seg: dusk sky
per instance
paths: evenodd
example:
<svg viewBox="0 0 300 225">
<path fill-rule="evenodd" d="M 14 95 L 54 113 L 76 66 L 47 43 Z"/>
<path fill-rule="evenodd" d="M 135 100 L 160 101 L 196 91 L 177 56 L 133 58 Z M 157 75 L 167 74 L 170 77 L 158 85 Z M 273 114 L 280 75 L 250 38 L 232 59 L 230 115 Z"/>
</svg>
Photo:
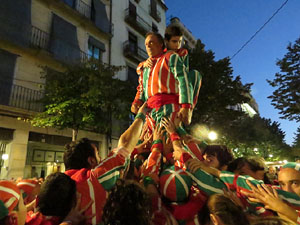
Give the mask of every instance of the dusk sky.
<svg viewBox="0 0 300 225">
<path fill-rule="evenodd" d="M 171 16 L 178 17 L 181 21 L 192 33 L 196 38 L 201 40 L 205 45 L 206 50 L 211 49 L 215 54 L 216 59 L 220 59 L 226 57 L 232 57 L 249 39 L 275 12 L 286 0 L 165 0 L 168 10 L 166 14 L 167 22 Z M 266 79 L 273 80 L 276 72 L 280 72 L 279 68 L 276 64 L 276 60 L 282 58 L 287 52 L 286 48 L 289 42 L 293 42 L 300 37 L 300 0 L 289 0 L 287 3 L 279 12 L 256 36 L 241 52 L 234 57 L 231 61 L 235 76 L 240 75 L 243 83 L 254 83 L 252 87 L 252 94 L 258 103 L 260 115 L 273 121 L 277 121 L 281 124 L 280 128 L 286 133 L 286 143 L 292 144 L 297 128 L 300 124 L 293 121 L 279 119 L 279 111 L 274 108 L 271 104 L 271 100 L 266 97 L 271 95 L 274 89 L 267 83 Z"/>
</svg>

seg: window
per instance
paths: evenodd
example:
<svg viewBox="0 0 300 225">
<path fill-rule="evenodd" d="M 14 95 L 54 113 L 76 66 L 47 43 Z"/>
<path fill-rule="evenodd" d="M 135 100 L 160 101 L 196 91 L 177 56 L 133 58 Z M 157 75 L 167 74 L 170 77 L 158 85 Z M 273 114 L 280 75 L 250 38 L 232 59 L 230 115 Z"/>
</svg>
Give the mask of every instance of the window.
<svg viewBox="0 0 300 225">
<path fill-rule="evenodd" d="M 150 3 L 150 12 L 154 14 L 152 15 L 156 15 L 157 13 L 157 5 L 156 0 L 151 0 Z"/>
<path fill-rule="evenodd" d="M 96 11 L 94 3 L 94 1 L 91 1 L 91 19 L 94 23 L 96 20 Z"/>
<path fill-rule="evenodd" d="M 131 52 L 137 52 L 138 42 L 137 40 L 137 36 L 130 32 L 128 32 L 129 47 Z"/>
<path fill-rule="evenodd" d="M 137 15 L 136 10 L 136 6 L 132 3 L 129 1 L 129 15 L 135 18 L 136 18 Z"/>
<path fill-rule="evenodd" d="M 100 41 L 96 39 L 91 36 L 89 36 L 88 45 L 88 58 L 92 58 L 102 60 L 102 55 L 104 51 L 105 53 L 105 44 Z"/>
<path fill-rule="evenodd" d="M 64 2 L 68 5 L 73 8 L 74 6 L 74 0 L 64 0 Z"/>
<path fill-rule="evenodd" d="M 152 23 L 152 31 L 154 32 L 158 32 L 158 28 L 155 23 Z"/>
<path fill-rule="evenodd" d="M 127 74 L 128 76 L 128 80 L 136 87 L 138 86 L 138 81 L 139 77 L 137 73 L 136 74 L 136 69 L 129 66 L 128 67 L 128 74 Z"/>
<path fill-rule="evenodd" d="M 100 59 L 101 61 L 101 52 L 99 48 L 95 46 L 90 43 L 88 45 L 88 56 L 89 58 Z"/>
</svg>

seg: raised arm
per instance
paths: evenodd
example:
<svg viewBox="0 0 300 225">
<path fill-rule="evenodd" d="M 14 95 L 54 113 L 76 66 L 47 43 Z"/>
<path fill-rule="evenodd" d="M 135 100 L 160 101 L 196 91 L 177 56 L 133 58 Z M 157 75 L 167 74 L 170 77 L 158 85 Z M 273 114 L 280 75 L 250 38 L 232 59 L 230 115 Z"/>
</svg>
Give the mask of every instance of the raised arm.
<svg viewBox="0 0 300 225">
<path fill-rule="evenodd" d="M 131 153 L 136 145 L 137 143 L 143 127 L 143 124 L 145 120 L 147 108 L 147 104 L 145 102 L 140 108 L 138 111 L 138 113 L 134 121 L 131 125 L 121 136 L 119 140 L 118 147 L 123 147 L 129 151 Z"/>
</svg>

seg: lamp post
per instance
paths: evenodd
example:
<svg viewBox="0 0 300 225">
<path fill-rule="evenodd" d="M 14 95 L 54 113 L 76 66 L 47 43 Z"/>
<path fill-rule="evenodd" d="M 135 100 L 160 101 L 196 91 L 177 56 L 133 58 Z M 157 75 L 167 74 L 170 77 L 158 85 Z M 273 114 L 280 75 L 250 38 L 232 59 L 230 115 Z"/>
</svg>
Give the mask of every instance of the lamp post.
<svg viewBox="0 0 300 225">
<path fill-rule="evenodd" d="M 215 141 L 217 138 L 217 133 L 213 131 L 211 131 L 208 133 L 208 137 L 211 141 Z"/>
</svg>

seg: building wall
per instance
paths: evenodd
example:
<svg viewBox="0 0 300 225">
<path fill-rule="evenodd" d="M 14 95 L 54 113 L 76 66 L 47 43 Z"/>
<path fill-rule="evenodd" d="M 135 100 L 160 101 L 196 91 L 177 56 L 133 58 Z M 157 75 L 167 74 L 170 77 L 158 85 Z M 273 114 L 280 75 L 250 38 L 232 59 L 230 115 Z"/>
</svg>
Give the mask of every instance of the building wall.
<svg viewBox="0 0 300 225">
<path fill-rule="evenodd" d="M 111 47 L 112 54 L 112 58 L 111 62 L 113 65 L 130 66 L 134 68 L 139 64 L 125 57 L 123 53 L 123 43 L 128 40 L 128 32 L 130 32 L 137 36 L 138 42 L 138 46 L 145 51 L 145 47 L 144 43 L 146 38 L 132 26 L 125 22 L 125 11 L 129 6 L 129 1 L 136 6 L 136 11 L 138 16 L 139 16 L 152 27 L 152 23 L 156 24 L 160 34 L 164 35 L 166 24 L 165 11 L 160 4 L 157 4 L 157 9 L 160 13 L 161 17 L 161 22 L 157 22 L 149 13 L 150 0 L 142 0 L 138 3 L 133 0 L 112 0 L 112 22 L 114 25 L 114 35 L 112 39 L 112 49 Z M 127 78 L 127 70 L 122 70 L 118 75 L 119 79 L 126 80 Z M 147 31 L 151 31 L 151 29 Z"/>
<path fill-rule="evenodd" d="M 104 43 L 106 48 L 102 58 L 103 62 L 108 63 L 109 49 L 109 40 L 105 36 L 95 32 L 91 29 L 88 28 L 86 24 L 85 24 L 80 21 L 74 20 L 73 16 L 68 15 L 65 11 L 59 8 L 59 9 L 47 4 L 47 3 L 40 0 L 32 0 L 32 25 L 50 34 L 51 33 L 52 17 L 54 13 L 65 20 L 77 27 L 77 35 L 78 41 L 80 48 L 83 52 L 87 53 L 88 49 L 88 41 L 89 35 L 91 35 L 98 40 Z M 91 0 L 84 0 L 85 4 L 91 5 Z M 107 15 L 109 16 L 109 4 L 106 8 Z"/>
<path fill-rule="evenodd" d="M 13 129 L 13 137 L 9 140 L 2 140 L 0 135 L 0 142 L 5 148 L 5 154 L 9 155 L 8 159 L 4 160 L 1 170 L 0 179 L 7 178 L 30 177 L 32 164 L 36 166 L 39 173 L 45 164 L 41 163 L 31 162 L 31 160 L 34 150 L 38 148 L 47 151 L 53 151 L 53 149 L 60 151 L 64 150 L 62 145 L 48 144 L 42 142 L 28 142 L 30 132 L 35 132 L 40 134 L 61 136 L 71 138 L 72 134 L 71 128 L 60 131 L 53 128 L 41 128 L 33 127 L 27 122 L 17 119 L 32 116 L 35 112 L 23 109 L 18 106 L 4 105 L 0 105 L 0 128 L 8 128 Z M 61 1 L 43 0 L 32 0 L 31 11 L 31 25 L 50 35 L 52 28 L 53 13 L 62 18 L 76 27 L 78 44 L 81 51 L 88 53 L 88 40 L 90 35 L 95 39 L 104 43 L 106 50 L 102 56 L 102 62 L 109 63 L 109 44 L 111 35 L 100 30 L 91 21 L 67 6 Z M 53 69 L 60 71 L 64 70 L 64 65 L 61 61 L 54 59 L 51 53 L 48 49 L 30 45 L 26 46 L 21 46 L 6 39 L 0 38 L 0 49 L 4 50 L 17 55 L 15 66 L 13 73 L 13 83 L 14 87 L 18 86 L 32 90 L 39 91 L 45 82 L 41 77 L 41 66 L 47 66 Z M 105 135 L 80 130 L 78 134 L 78 138 L 86 137 L 99 143 L 99 151 L 102 158 L 106 157 L 108 153 L 107 139 Z M 46 173 L 57 170 L 59 165 L 52 163 L 51 166 L 47 166 Z M 105 11 L 109 17 L 109 1 L 103 1 L 106 5 Z M 81 0 L 87 4 L 91 6 L 91 0 Z M 23 93 L 18 93 L 18 99 L 21 99 Z M 64 169 L 60 162 L 61 170 L 65 170 Z"/>
<path fill-rule="evenodd" d="M 0 116 L 0 123 L 1 127 L 6 128 L 15 129 L 14 133 L 13 140 L 7 142 L 6 149 L 6 154 L 9 154 L 9 158 L 4 164 L 5 169 L 1 169 L 0 179 L 5 177 L 12 178 L 23 177 L 24 175 L 28 176 L 30 169 L 29 164 L 24 171 L 26 161 L 27 151 L 32 151 L 36 145 L 40 149 L 47 151 L 51 151 L 55 149 L 58 151 L 62 151 L 64 150 L 63 146 L 57 145 L 52 145 L 46 144 L 42 142 L 29 143 L 28 140 L 29 132 L 34 132 L 47 135 L 58 135 L 66 137 L 72 137 L 72 130 L 70 129 L 58 130 L 54 128 L 46 128 L 32 127 L 30 123 L 19 120 L 15 118 L 4 116 Z M 108 154 L 108 148 L 105 135 L 90 132 L 86 131 L 80 130 L 78 134 L 78 139 L 85 137 L 87 137 L 92 140 L 99 142 L 99 149 L 100 157 L 103 158 Z M 31 158 L 32 155 L 29 154 Z"/>
<path fill-rule="evenodd" d="M 165 17 L 165 10 L 158 0 L 157 9 L 161 17 L 161 22 L 156 21 L 149 13 L 150 7 L 150 0 L 142 0 L 138 2 L 133 0 L 97 0 L 103 2 L 108 21 L 110 17 L 110 10 L 112 10 L 112 22 L 114 26 L 113 38 L 112 34 L 100 29 L 94 23 L 79 12 L 66 5 L 63 1 L 43 0 L 32 0 L 30 9 L 31 17 L 31 24 L 28 25 L 32 30 L 29 46 L 23 43 L 22 46 L 9 40 L 0 38 L 0 49 L 4 50 L 17 55 L 16 60 L 15 67 L 12 75 L 13 79 L 12 85 L 17 86 L 35 91 L 40 91 L 45 82 L 41 77 L 42 66 L 46 66 L 59 71 L 63 71 L 65 67 L 63 62 L 54 57 L 53 53 L 49 49 L 49 41 L 52 36 L 53 22 L 53 16 L 54 14 L 76 27 L 76 32 L 79 49 L 83 52 L 88 53 L 88 47 L 89 35 L 104 44 L 106 50 L 102 56 L 103 63 L 109 63 L 111 58 L 111 65 L 126 65 L 135 68 L 138 62 L 124 56 L 123 51 L 123 43 L 128 40 L 128 31 L 137 36 L 139 49 L 145 50 L 144 41 L 144 36 L 132 26 L 125 22 L 125 11 L 129 6 L 129 1 L 136 6 L 138 15 L 150 25 L 149 32 L 152 28 L 152 22 L 156 25 L 159 32 L 163 35 L 166 26 Z M 0 128 L 8 128 L 13 130 L 13 137 L 9 140 L 2 140 L 0 135 L 0 144 L 5 143 L 5 153 L 9 155 L 9 159 L 5 160 L 1 169 L 0 179 L 5 178 L 30 177 L 32 166 L 36 166 L 37 171 L 40 175 L 41 170 L 46 170 L 46 174 L 58 170 L 58 166 L 61 170 L 65 169 L 59 164 L 53 163 L 45 167 L 45 163 L 32 162 L 32 158 L 35 150 L 40 149 L 44 151 L 63 151 L 62 145 L 49 144 L 43 143 L 43 140 L 33 142 L 29 140 L 31 131 L 43 135 L 54 135 L 64 137 L 72 137 L 72 132 L 69 128 L 61 131 L 53 128 L 42 128 L 32 127 L 29 122 L 24 122 L 22 118 L 34 115 L 36 112 L 24 109 L 18 105 L 0 105 Z M 87 137 L 92 140 L 99 142 L 100 157 L 105 158 L 109 149 L 106 136 L 81 130 L 78 134 L 78 138 Z M 38 38 L 43 40 L 44 45 L 36 45 L 33 41 L 34 28 L 40 32 Z M 118 76 L 120 79 L 127 80 L 127 70 L 123 70 Z M 113 137 L 111 145 L 116 148 L 118 142 L 118 137 Z M 80 0 L 90 6 L 93 0 Z M 23 95 L 21 91 L 18 95 Z M 23 96 L 17 96 L 18 99 Z"/>
</svg>

